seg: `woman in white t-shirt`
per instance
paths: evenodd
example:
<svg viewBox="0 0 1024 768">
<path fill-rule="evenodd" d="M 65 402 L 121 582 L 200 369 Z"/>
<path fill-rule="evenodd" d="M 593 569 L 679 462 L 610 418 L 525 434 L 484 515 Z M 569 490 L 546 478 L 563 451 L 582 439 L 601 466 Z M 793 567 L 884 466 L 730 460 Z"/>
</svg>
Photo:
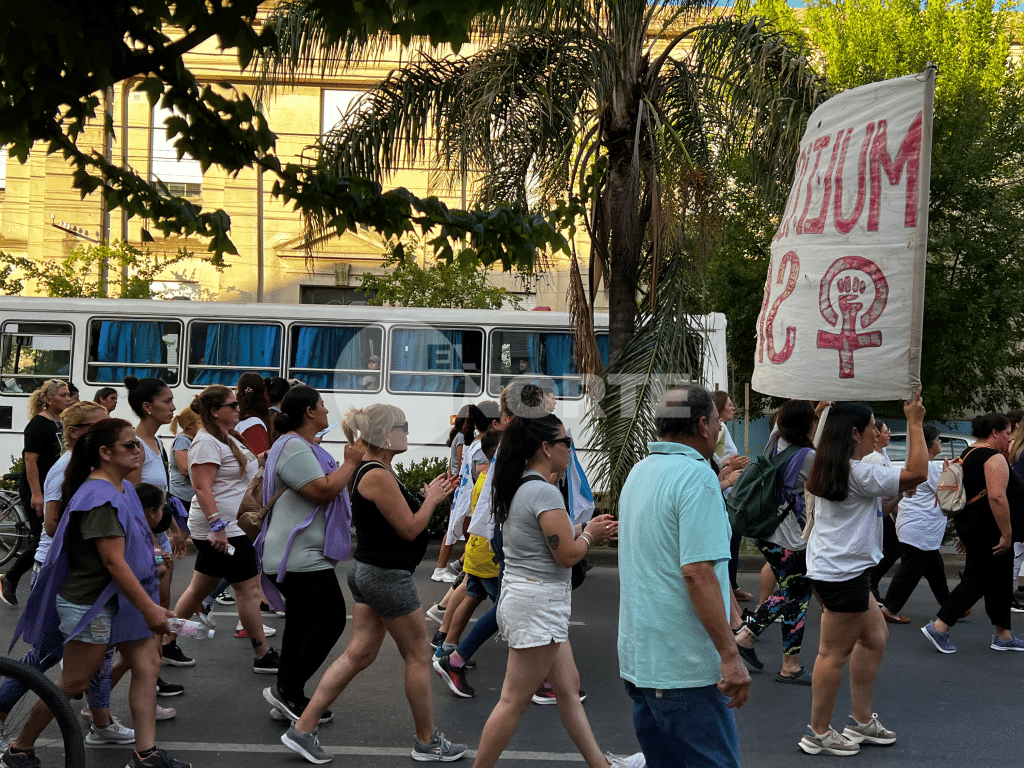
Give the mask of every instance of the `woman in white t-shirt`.
<svg viewBox="0 0 1024 768">
<path fill-rule="evenodd" d="M 224 385 L 210 385 L 194 399 L 191 408 L 198 412 L 203 425 L 188 450 L 190 477 L 196 494 L 190 509 L 188 524 L 197 553 L 192 581 L 175 606 L 175 616 L 189 620 L 201 607 L 202 601 L 223 577 L 234 587 L 239 620 L 248 634 L 255 656 L 253 671 L 259 674 L 277 674 L 278 654 L 267 643 L 261 619 L 258 567 L 255 550 L 251 541 L 237 525 L 237 512 L 249 482 L 256 473 L 260 462 L 248 449 L 235 428 L 238 422 L 238 405 L 234 392 Z"/>
<path fill-rule="evenodd" d="M 927 478 L 928 460 L 922 428 L 924 410 L 919 391 L 903 406 L 908 425 L 908 456 L 904 470 L 865 463 L 862 459 L 873 451 L 878 432 L 871 409 L 861 403 L 838 403 L 826 418 L 806 490 L 816 497 L 814 524 L 807 543 L 807 572 L 823 605 L 819 651 L 813 674 L 811 724 L 798 746 L 806 753 L 844 755 L 858 752 L 860 743 L 892 744 L 897 734 L 881 725 L 871 710 L 872 685 L 883 656 L 888 632 L 879 605 L 870 596 L 870 569 L 881 559 L 882 517 L 880 499 L 911 490 Z M 850 659 L 851 717 L 841 736 L 830 724 L 846 661 Z"/>
</svg>

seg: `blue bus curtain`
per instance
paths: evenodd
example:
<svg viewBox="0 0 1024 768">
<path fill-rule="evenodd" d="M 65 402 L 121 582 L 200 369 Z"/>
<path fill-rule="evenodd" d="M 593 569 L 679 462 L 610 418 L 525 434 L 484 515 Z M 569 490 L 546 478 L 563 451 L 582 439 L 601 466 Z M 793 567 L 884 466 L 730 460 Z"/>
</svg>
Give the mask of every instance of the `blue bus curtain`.
<svg viewBox="0 0 1024 768">
<path fill-rule="evenodd" d="M 160 373 L 159 369 L 131 366 L 130 363 L 167 363 L 165 346 L 162 337 L 162 323 L 153 321 L 105 321 L 100 321 L 100 327 L 96 363 L 117 363 L 129 365 L 92 365 L 96 382 L 121 384 L 126 376 L 132 375 L 140 378 L 156 376 Z"/>
<path fill-rule="evenodd" d="M 280 366 L 281 328 L 275 325 L 255 325 L 228 323 L 212 323 L 205 326 L 205 339 L 197 326 L 192 338 L 189 375 L 191 384 L 206 386 L 212 384 L 221 384 L 233 387 L 244 370 L 216 370 L 209 367 L 224 366 L 235 366 L 267 375 L 276 375 Z M 192 361 L 203 360 L 197 367 Z"/>
<path fill-rule="evenodd" d="M 309 385 L 317 389 L 362 390 L 362 374 L 335 372 L 350 369 L 365 369 L 366 363 L 363 357 L 360 335 L 364 329 L 314 326 L 305 326 L 298 329 L 293 368 L 326 369 L 321 372 L 300 371 L 296 374 Z"/>
<path fill-rule="evenodd" d="M 454 330 L 420 329 L 400 329 L 393 332 L 391 350 L 391 369 L 398 371 L 421 371 L 425 374 L 436 372 L 447 374 L 434 376 L 426 375 L 392 374 L 390 381 L 393 391 L 459 393 L 465 392 L 465 380 L 463 372 L 463 332 Z"/>
</svg>

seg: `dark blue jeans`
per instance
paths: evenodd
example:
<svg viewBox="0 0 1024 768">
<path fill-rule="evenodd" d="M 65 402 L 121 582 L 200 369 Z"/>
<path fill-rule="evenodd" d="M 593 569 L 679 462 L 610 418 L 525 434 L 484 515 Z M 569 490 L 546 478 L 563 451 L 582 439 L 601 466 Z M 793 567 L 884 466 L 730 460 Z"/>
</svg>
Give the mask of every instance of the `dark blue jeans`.
<svg viewBox="0 0 1024 768">
<path fill-rule="evenodd" d="M 738 732 L 733 714 L 727 707 L 727 698 L 713 685 L 703 687 L 665 690 L 639 688 L 628 681 L 624 681 L 627 692 L 633 701 L 633 716 L 637 737 L 649 768 L 740 768 Z"/>
</svg>

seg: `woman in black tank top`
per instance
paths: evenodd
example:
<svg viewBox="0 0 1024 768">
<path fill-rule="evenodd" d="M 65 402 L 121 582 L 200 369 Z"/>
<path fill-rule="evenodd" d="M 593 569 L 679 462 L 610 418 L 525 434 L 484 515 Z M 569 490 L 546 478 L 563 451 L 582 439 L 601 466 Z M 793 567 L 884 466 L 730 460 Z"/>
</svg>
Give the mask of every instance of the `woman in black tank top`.
<svg viewBox="0 0 1024 768">
<path fill-rule="evenodd" d="M 975 418 L 972 423 L 972 434 L 979 440 L 963 454 L 964 489 L 969 503 L 954 519 L 957 534 L 966 551 L 966 561 L 961 581 L 938 612 L 936 620 L 922 629 L 940 652 L 953 653 L 956 649 L 948 638 L 949 629 L 983 596 L 985 611 L 995 630 L 990 648 L 999 651 L 1024 651 L 1024 643 L 1011 632 L 1012 565 L 1013 561 L 1012 538 L 1007 490 L 1010 469 L 1005 456 L 1010 440 L 1010 423 L 1004 415 L 994 413 Z"/>
<path fill-rule="evenodd" d="M 391 464 L 394 457 L 408 449 L 408 423 L 403 412 L 393 405 L 375 404 L 363 409 L 351 409 L 341 422 L 349 442 L 360 441 L 367 449 L 353 478 L 350 493 L 357 546 L 347 579 L 353 596 L 352 637 L 344 653 L 328 669 L 298 721 L 282 737 L 283 744 L 315 762 L 325 762 L 331 757 L 318 746 L 317 726 L 326 711 L 354 677 L 375 660 L 386 633 L 392 636 L 405 662 L 405 688 L 417 732 L 412 754 L 415 760 L 449 761 L 457 759 L 467 750 L 466 744 L 452 744 L 433 726 L 430 647 L 427 641 L 425 616 L 410 576 L 423 557 L 428 540 L 427 525 L 436 505 L 452 494 L 459 479 L 443 473 L 423 489 L 422 499 L 415 497 L 399 481 Z"/>
</svg>

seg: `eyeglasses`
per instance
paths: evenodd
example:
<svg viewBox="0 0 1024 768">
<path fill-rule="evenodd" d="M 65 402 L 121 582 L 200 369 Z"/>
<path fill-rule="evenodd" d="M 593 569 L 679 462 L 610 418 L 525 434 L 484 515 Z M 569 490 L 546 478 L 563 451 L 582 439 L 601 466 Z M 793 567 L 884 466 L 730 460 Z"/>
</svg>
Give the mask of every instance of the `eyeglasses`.
<svg viewBox="0 0 1024 768">
<path fill-rule="evenodd" d="M 392 430 L 397 430 L 401 431 L 406 434 L 410 433 L 409 432 L 409 428 L 408 421 L 407 421 L 392 427 Z"/>
<path fill-rule="evenodd" d="M 134 452 L 142 449 L 142 442 L 136 439 L 122 443 L 113 443 L 110 447 L 116 446 L 120 446 L 124 447 L 127 451 Z"/>
<path fill-rule="evenodd" d="M 227 407 L 231 408 L 236 411 L 240 410 L 239 409 L 239 403 L 236 401 L 232 401 L 234 402 L 222 404 L 219 408 Z"/>
<path fill-rule="evenodd" d="M 568 448 L 572 448 L 573 444 L 571 437 L 566 436 L 566 437 L 555 439 L 548 441 L 551 444 L 560 443 L 564 445 Z"/>
</svg>

